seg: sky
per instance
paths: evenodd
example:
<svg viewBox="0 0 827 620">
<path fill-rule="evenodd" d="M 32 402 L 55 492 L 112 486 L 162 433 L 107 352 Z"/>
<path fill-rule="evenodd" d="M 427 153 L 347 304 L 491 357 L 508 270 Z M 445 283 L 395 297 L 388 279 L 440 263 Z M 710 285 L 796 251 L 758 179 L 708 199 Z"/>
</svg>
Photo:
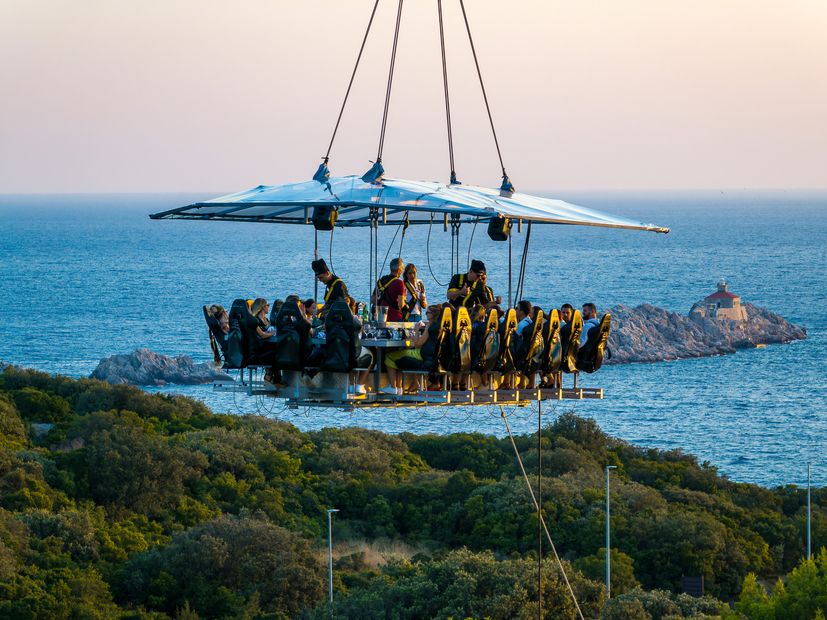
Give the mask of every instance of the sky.
<svg viewBox="0 0 827 620">
<path fill-rule="evenodd" d="M 204 191 L 207 195 L 310 178 L 325 153 L 374 0 L 0 0 L 0 193 Z M 518 189 L 827 188 L 827 3 L 823 0 L 569 0 L 465 0 L 506 169 Z M 382 164 L 390 177 L 448 181 L 449 169 L 436 0 L 408 0 L 404 6 Z M 447 55 L 457 175 L 466 183 L 494 186 L 500 183 L 500 169 L 457 0 L 444 0 Z M 397 1 L 381 0 L 331 156 L 333 175 L 362 174 L 376 158 Z"/>
</svg>

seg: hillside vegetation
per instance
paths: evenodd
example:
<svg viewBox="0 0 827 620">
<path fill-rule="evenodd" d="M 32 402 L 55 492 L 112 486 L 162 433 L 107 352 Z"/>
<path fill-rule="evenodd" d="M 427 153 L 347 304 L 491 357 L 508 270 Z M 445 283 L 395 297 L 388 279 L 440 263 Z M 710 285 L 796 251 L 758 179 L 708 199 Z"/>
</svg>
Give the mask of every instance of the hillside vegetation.
<svg viewBox="0 0 827 620">
<path fill-rule="evenodd" d="M 354 428 L 301 432 L 288 423 L 250 416 L 218 415 L 192 399 L 147 394 L 136 388 L 54 376 L 9 367 L 0 373 L 0 618 L 523 618 L 536 617 L 536 518 L 509 440 L 479 434 L 394 435 Z M 605 435 L 592 421 L 564 414 L 542 432 L 543 511 L 585 616 L 633 619 L 693 617 L 812 618 L 827 610 L 827 553 L 803 564 L 806 493 L 794 487 L 770 489 L 732 482 L 687 454 L 639 448 Z M 575 609 L 555 561 L 544 559 L 543 601 L 546 618 L 575 618 Z M 612 489 L 613 599 L 606 603 L 604 588 L 604 466 L 615 465 Z M 326 508 L 335 506 L 335 605 L 327 607 Z M 819 545 L 827 541 L 826 491 L 814 492 L 813 539 Z M 537 473 L 537 435 L 515 438 L 530 476 Z M 708 597 L 697 599 L 679 594 L 682 576 L 704 576 Z M 762 585 L 792 571 L 769 595 Z M 737 601 L 732 612 L 720 601 Z"/>
</svg>

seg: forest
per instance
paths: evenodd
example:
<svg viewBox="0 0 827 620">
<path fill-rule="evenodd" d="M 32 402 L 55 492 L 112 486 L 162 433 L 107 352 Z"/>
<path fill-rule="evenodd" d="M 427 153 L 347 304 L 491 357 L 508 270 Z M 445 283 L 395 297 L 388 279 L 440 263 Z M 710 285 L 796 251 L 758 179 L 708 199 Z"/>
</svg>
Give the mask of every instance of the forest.
<svg viewBox="0 0 827 620">
<path fill-rule="evenodd" d="M 0 618 L 178 618 L 512 619 L 537 617 L 537 517 L 509 439 L 480 434 L 394 435 L 357 428 L 331 428 L 305 433 L 286 422 L 262 417 L 213 413 L 201 402 L 178 396 L 152 395 L 135 388 L 8 367 L 0 373 Z M 514 438 L 530 478 L 542 459 L 543 514 L 585 618 L 652 620 L 687 618 L 810 620 L 827 614 L 827 488 L 813 490 L 812 538 L 818 553 L 806 562 L 806 491 L 796 487 L 767 488 L 728 480 L 711 465 L 682 452 L 640 448 L 605 434 L 594 421 L 563 412 L 538 434 Z M 545 546 L 541 583 L 544 618 L 578 618 L 557 562 Z M 612 465 L 612 598 L 604 591 L 605 466 Z M 327 508 L 339 509 L 334 518 L 334 603 L 327 600 Z M 682 595 L 682 577 L 704 577 L 705 597 Z"/>
</svg>

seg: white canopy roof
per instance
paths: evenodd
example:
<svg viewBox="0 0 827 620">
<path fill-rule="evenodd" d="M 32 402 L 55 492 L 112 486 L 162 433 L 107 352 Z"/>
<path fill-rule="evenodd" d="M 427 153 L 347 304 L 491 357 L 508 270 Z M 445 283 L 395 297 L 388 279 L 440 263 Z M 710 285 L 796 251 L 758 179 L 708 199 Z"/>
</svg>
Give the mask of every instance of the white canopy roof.
<svg viewBox="0 0 827 620">
<path fill-rule="evenodd" d="M 257 186 L 247 191 L 236 193 L 151 215 L 152 219 L 192 219 L 304 224 L 311 224 L 312 208 L 321 205 L 331 205 L 338 208 L 337 226 L 368 226 L 372 209 L 377 209 L 379 224 L 399 224 L 406 216 L 411 224 L 432 222 L 433 214 L 447 214 L 453 221 L 486 221 L 499 216 L 541 223 L 576 225 L 642 230 L 667 233 L 669 229 L 616 216 L 571 204 L 561 200 L 459 184 L 447 185 L 439 183 L 384 178 L 380 182 L 370 183 L 355 175 L 274 186 Z"/>
</svg>

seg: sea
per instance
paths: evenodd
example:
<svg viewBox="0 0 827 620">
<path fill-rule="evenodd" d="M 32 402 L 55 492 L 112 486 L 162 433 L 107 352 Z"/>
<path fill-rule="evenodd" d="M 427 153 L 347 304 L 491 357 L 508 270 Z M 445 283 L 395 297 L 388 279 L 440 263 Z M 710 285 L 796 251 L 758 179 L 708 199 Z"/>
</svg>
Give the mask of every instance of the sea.
<svg viewBox="0 0 827 620">
<path fill-rule="evenodd" d="M 827 483 L 827 190 L 711 191 L 662 191 L 544 192 L 577 204 L 672 228 L 670 234 L 569 226 L 537 225 L 532 232 L 523 297 L 545 308 L 592 301 L 602 310 L 616 304 L 651 304 L 684 314 L 723 278 L 743 300 L 769 309 L 808 329 L 807 340 L 715 357 L 658 363 L 609 366 L 581 379 L 582 385 L 604 387 L 606 399 L 542 404 L 543 424 L 568 411 L 596 420 L 605 432 L 637 445 L 690 453 L 732 479 L 770 486 L 806 483 L 809 462 L 814 486 Z M 87 377 L 102 358 L 144 347 L 169 355 L 190 354 L 197 362 L 211 359 L 201 305 L 254 297 L 281 298 L 294 292 L 306 298 L 316 294 L 310 265 L 314 251 L 313 227 L 214 222 L 152 221 L 149 214 L 213 197 L 214 194 L 153 194 L 0 195 L 0 360 L 73 377 Z M 498 410 L 485 408 L 355 411 L 285 409 L 278 400 L 214 393 L 210 386 L 167 386 L 148 390 L 183 394 L 205 401 L 214 411 L 264 415 L 285 420 L 304 430 L 333 426 L 362 426 L 394 433 L 506 432 Z M 433 226 L 411 226 L 404 235 L 393 227 L 380 230 L 380 250 L 415 263 L 431 301 L 443 298 L 450 273 L 451 238 L 439 222 Z M 345 230 L 319 234 L 319 250 L 357 299 L 367 298 L 369 286 L 367 230 Z M 484 225 L 460 230 L 460 267 L 464 270 L 470 258 L 484 259 L 494 292 L 506 294 L 508 244 L 489 240 Z M 538 422 L 537 406 L 508 409 L 510 425 L 515 433 L 535 432 Z M 526 228 L 514 234 L 513 253 L 518 265 Z"/>
</svg>

